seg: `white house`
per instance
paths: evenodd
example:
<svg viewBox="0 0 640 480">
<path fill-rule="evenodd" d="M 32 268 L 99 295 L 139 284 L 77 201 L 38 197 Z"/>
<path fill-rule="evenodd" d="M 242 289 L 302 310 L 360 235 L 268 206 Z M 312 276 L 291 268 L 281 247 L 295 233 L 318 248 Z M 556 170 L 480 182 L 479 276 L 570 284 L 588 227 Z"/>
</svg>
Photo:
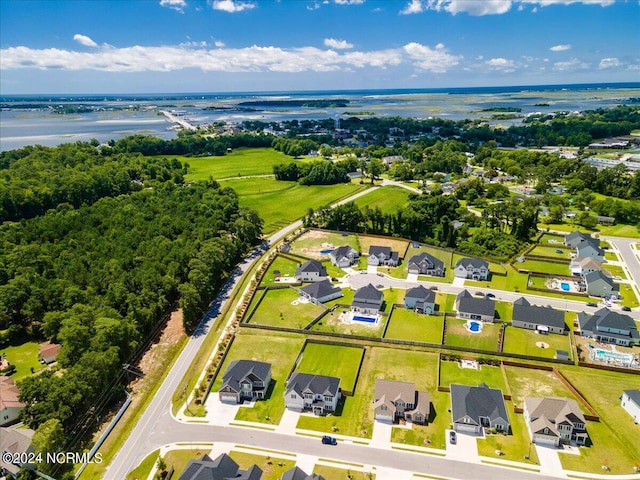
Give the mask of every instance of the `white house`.
<svg viewBox="0 0 640 480">
<path fill-rule="evenodd" d="M 483 281 L 488 279 L 489 275 L 489 266 L 487 262 L 481 259 L 475 258 L 462 258 L 456 263 L 455 270 L 455 277 Z"/>
<path fill-rule="evenodd" d="M 624 390 L 621 401 L 621 405 L 631 416 L 636 424 L 640 423 L 640 390 Z"/>
<path fill-rule="evenodd" d="M 297 281 L 304 282 L 316 282 L 324 280 L 328 275 L 326 269 L 320 262 L 313 260 L 309 260 L 298 267 L 295 273 L 295 277 Z"/>
<path fill-rule="evenodd" d="M 340 378 L 302 373 L 293 373 L 286 384 L 285 399 L 286 408 L 298 411 L 310 410 L 316 415 L 322 415 L 328 412 L 332 412 L 336 410 L 338 402 L 341 396 L 340 382 Z"/>
<path fill-rule="evenodd" d="M 19 389 L 12 378 L 5 376 L 0 376 L 0 426 L 10 425 L 17 422 L 19 419 L 19 414 L 25 406 L 25 404 L 19 401 L 20 390 Z"/>
<path fill-rule="evenodd" d="M 399 253 L 396 251 L 392 251 L 390 247 L 384 246 L 375 246 L 371 245 L 369 250 L 368 265 L 375 266 L 383 265 L 388 266 L 397 266 L 399 262 Z"/>
</svg>

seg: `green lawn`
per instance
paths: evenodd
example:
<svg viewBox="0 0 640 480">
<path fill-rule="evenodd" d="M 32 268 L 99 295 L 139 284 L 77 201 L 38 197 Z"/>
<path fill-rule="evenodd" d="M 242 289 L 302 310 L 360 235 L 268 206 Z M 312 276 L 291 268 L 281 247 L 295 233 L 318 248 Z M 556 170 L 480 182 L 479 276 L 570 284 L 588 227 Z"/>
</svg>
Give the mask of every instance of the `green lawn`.
<svg viewBox="0 0 640 480">
<path fill-rule="evenodd" d="M 624 270 L 621 266 L 616 265 L 604 264 L 603 266 L 603 270 L 605 270 L 609 272 L 612 276 L 617 276 L 621 278 L 622 279 L 627 279 L 627 277 Z"/>
<path fill-rule="evenodd" d="M 616 253 L 611 251 L 605 251 L 605 259 L 608 260 L 615 261 L 619 261 L 619 259 Z"/>
<path fill-rule="evenodd" d="M 496 320 L 497 319 L 504 321 L 509 321 L 512 319 L 513 309 L 513 302 L 497 301 L 495 303 L 496 316 Z"/>
<path fill-rule="evenodd" d="M 366 205 L 371 209 L 380 208 L 384 214 L 394 214 L 408 204 L 408 197 L 411 193 L 409 190 L 395 186 L 376 187 L 376 190 L 363 197 L 358 198 L 353 202 L 362 210 Z"/>
<path fill-rule="evenodd" d="M 482 331 L 477 333 L 472 333 L 466 330 L 465 325 L 467 321 L 447 316 L 446 323 L 445 345 L 456 346 L 495 352 L 498 346 L 498 333 L 500 328 L 497 324 L 482 323 Z"/>
<path fill-rule="evenodd" d="M 561 246 L 564 244 L 564 235 L 547 234 L 543 234 L 539 241 L 539 245 L 552 245 L 556 248 L 558 248 L 554 246 Z"/>
<path fill-rule="evenodd" d="M 16 367 L 16 372 L 10 377 L 16 381 L 32 375 L 32 368 L 34 373 L 35 372 L 45 368 L 38 360 L 39 350 L 39 344 L 35 342 L 27 342 L 18 346 L 11 346 L 0 349 L 0 354 L 4 353 L 8 362 Z"/>
<path fill-rule="evenodd" d="M 183 163 L 188 163 L 190 167 L 185 179 L 189 181 L 200 180 L 206 180 L 211 177 L 218 179 L 240 176 L 245 176 L 273 174 L 273 166 L 282 163 L 287 163 L 296 161 L 291 157 L 271 148 L 239 148 L 234 151 L 223 156 L 195 157 L 171 156 L 162 156 L 169 158 L 176 158 Z"/>
<path fill-rule="evenodd" d="M 526 259 L 524 263 L 518 263 L 518 267 L 532 272 L 543 273 L 551 275 L 556 275 L 567 276 L 571 274 L 569 267 L 569 264 L 562 264 L 550 262 L 546 262 L 537 260 L 530 260 Z"/>
<path fill-rule="evenodd" d="M 357 251 L 359 251 L 359 246 L 356 234 L 343 235 L 339 233 L 312 229 L 302 235 L 291 244 L 291 252 L 303 256 L 318 259 L 328 259 L 330 255 L 319 253 L 323 250 L 335 248 L 345 245 L 349 245 Z M 368 199 L 372 193 L 363 196 Z"/>
<path fill-rule="evenodd" d="M 553 396 L 577 399 L 551 371 L 540 370 L 520 367 L 509 366 L 505 366 L 505 371 L 511 390 L 513 403 L 523 407 L 525 397 L 542 397 Z"/>
<path fill-rule="evenodd" d="M 265 336 L 263 332 L 244 329 L 237 333 L 234 342 L 214 383 L 211 394 L 216 394 L 222 383 L 222 377 L 231 362 L 241 359 L 249 359 L 271 363 L 273 388 L 267 400 L 263 401 L 256 401 L 253 408 L 240 408 L 236 417 L 237 420 L 243 420 L 278 424 L 285 407 L 284 402 L 285 380 L 305 340 L 299 336 L 289 336 L 272 334 Z M 270 416 L 270 420 L 265 419 Z"/>
<path fill-rule="evenodd" d="M 299 303 L 299 295 L 297 291 L 291 288 L 269 290 L 265 295 L 250 319 L 250 323 L 257 324 L 279 326 L 302 329 L 325 310 L 324 308 L 311 302 Z"/>
<path fill-rule="evenodd" d="M 444 323 L 444 316 L 439 316 L 427 315 L 416 313 L 414 311 L 396 307 L 389 321 L 390 322 L 386 332 L 385 338 L 423 342 L 427 343 L 440 344 L 442 339 L 442 331 Z"/>
<path fill-rule="evenodd" d="M 436 293 L 436 304 L 439 308 L 439 312 L 455 312 L 454 307 L 456 295 L 443 293 Z"/>
<path fill-rule="evenodd" d="M 348 480 L 346 479 L 355 480 L 375 480 L 376 476 L 375 474 L 368 472 L 364 472 L 357 470 L 353 470 L 346 468 L 340 468 L 323 465 L 315 465 L 313 472 L 314 473 L 328 480 Z M 349 478 L 348 475 L 352 475 Z"/>
<path fill-rule="evenodd" d="M 392 428 L 392 441 L 398 443 L 442 449 L 445 450 L 445 430 L 449 428 L 452 420 L 451 415 L 448 411 L 450 407 L 450 395 L 446 392 L 440 392 L 433 388 L 430 392 L 432 415 L 435 415 L 433 422 L 426 426 L 414 424 L 411 429 L 396 427 Z"/>
<path fill-rule="evenodd" d="M 158 458 L 159 452 L 159 448 L 151 453 L 133 470 L 127 475 L 126 480 L 146 480 L 148 476 L 152 470 L 155 466 Z"/>
<path fill-rule="evenodd" d="M 357 379 L 358 369 L 364 350 L 360 347 L 338 346 L 325 344 L 307 343 L 300 362 L 296 370 L 297 372 L 318 374 L 337 377 L 341 379 L 341 388 L 352 392 Z"/>
<path fill-rule="evenodd" d="M 261 282 L 261 285 L 276 285 L 274 272 L 279 271 L 281 276 L 294 276 L 296 270 L 300 264 L 290 259 L 283 256 L 277 255 L 276 257 L 265 273 Z"/>
<path fill-rule="evenodd" d="M 536 245 L 527 255 L 548 257 L 555 259 L 562 259 L 569 260 L 572 250 L 564 248 L 562 244 L 557 244 L 556 246 L 552 245 Z M 559 249 L 562 252 L 558 252 Z"/>
<path fill-rule="evenodd" d="M 596 231 L 603 235 L 611 236 L 630 237 L 638 237 L 639 233 L 638 228 L 632 225 L 618 224 L 619 225 L 605 226 L 600 226 L 595 230 L 588 230 L 582 227 L 579 227 L 580 231 L 584 231 L 586 233 L 591 233 Z M 541 230 L 547 230 L 547 229 L 565 232 L 569 233 L 578 230 L 578 226 L 576 225 L 566 223 L 558 224 L 549 224 L 539 223 L 537 227 Z"/>
<path fill-rule="evenodd" d="M 640 306 L 640 304 L 632 288 L 629 284 L 621 283 L 619 285 L 620 289 L 620 293 L 624 299 L 621 301 L 622 305 L 627 306 L 633 308 Z"/>
<path fill-rule="evenodd" d="M 503 352 L 547 358 L 554 358 L 556 350 L 561 350 L 568 351 L 571 359 L 573 356 L 570 347 L 569 335 L 559 335 L 555 334 L 541 335 L 531 330 L 511 326 L 507 326 L 505 330 L 505 336 L 503 346 Z M 541 348 L 535 344 L 539 342 L 543 342 L 549 346 Z"/>
<path fill-rule="evenodd" d="M 210 448 L 191 447 L 193 448 L 181 449 L 176 449 L 168 451 L 164 457 L 165 461 L 167 465 L 167 469 L 174 468 L 174 475 L 180 475 L 186 467 L 190 460 L 200 460 L 204 454 L 208 454 L 210 452 Z"/>
<path fill-rule="evenodd" d="M 464 368 L 460 368 L 459 363 L 452 361 L 442 361 L 440 369 L 440 385 L 445 386 L 452 384 L 458 384 L 472 386 L 477 386 L 482 383 L 486 383 L 489 387 L 500 389 L 506 393 L 506 387 L 501 369 L 500 367 L 481 365 L 479 370 Z"/>
<path fill-rule="evenodd" d="M 244 470 L 249 468 L 253 465 L 257 465 L 263 472 L 260 480 L 280 480 L 283 474 L 295 466 L 296 462 L 293 460 L 285 459 L 271 456 L 270 451 L 263 454 L 255 454 L 231 450 L 228 455 Z"/>
</svg>

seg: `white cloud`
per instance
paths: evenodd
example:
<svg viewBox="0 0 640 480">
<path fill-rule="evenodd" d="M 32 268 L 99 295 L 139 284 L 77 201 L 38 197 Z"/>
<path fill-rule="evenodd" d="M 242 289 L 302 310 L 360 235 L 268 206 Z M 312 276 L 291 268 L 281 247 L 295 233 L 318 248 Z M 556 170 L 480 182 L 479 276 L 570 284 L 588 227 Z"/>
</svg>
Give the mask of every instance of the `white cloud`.
<svg viewBox="0 0 640 480">
<path fill-rule="evenodd" d="M 366 1 L 364 0 L 334 0 L 336 4 L 341 5 L 353 5 L 362 4 Z"/>
<path fill-rule="evenodd" d="M 492 58 L 484 63 L 493 70 L 501 71 L 507 73 L 515 71 L 515 66 L 514 61 L 499 57 L 501 58 Z"/>
<path fill-rule="evenodd" d="M 525 4 L 533 4 L 538 5 L 542 7 L 559 4 L 562 5 L 569 5 L 577 3 L 587 5 L 599 5 L 603 7 L 609 6 L 615 3 L 615 0 L 516 0 Z"/>
<path fill-rule="evenodd" d="M 91 47 L 97 47 L 97 43 L 93 41 L 90 37 L 83 35 L 79 34 L 75 34 L 73 38 L 73 40 L 74 40 L 84 46 Z"/>
<path fill-rule="evenodd" d="M 603 58 L 599 63 L 599 69 L 600 69 L 620 68 L 622 66 L 622 62 L 618 59 L 614 57 L 610 57 L 612 58 Z"/>
<path fill-rule="evenodd" d="M 311 11 L 319 9 L 321 7 L 319 3 L 316 1 L 306 6 L 307 10 Z"/>
<path fill-rule="evenodd" d="M 234 13 L 252 9 L 256 7 L 256 4 L 252 2 L 247 2 L 232 0 L 214 0 L 212 6 L 214 10 L 219 10 L 224 11 L 230 13 Z"/>
<path fill-rule="evenodd" d="M 173 9 L 182 13 L 183 13 L 183 9 L 187 6 L 187 4 L 185 0 L 161 0 L 160 3 L 161 6 Z"/>
<path fill-rule="evenodd" d="M 354 45 L 350 43 L 345 40 L 340 40 L 332 38 L 328 38 L 324 39 L 324 45 L 331 48 L 336 49 L 349 49 L 353 48 Z"/>
<path fill-rule="evenodd" d="M 191 47 L 196 48 L 204 48 L 208 46 L 207 42 L 205 41 L 190 41 L 192 40 L 185 42 L 179 44 L 180 47 L 185 48 Z"/>
<path fill-rule="evenodd" d="M 572 71 L 584 69 L 589 68 L 589 64 L 580 60 L 576 58 L 574 58 L 567 61 L 557 62 L 553 63 L 553 69 L 557 71 Z"/>
<path fill-rule="evenodd" d="M 425 70 L 437 73 L 444 73 L 450 68 L 456 66 L 462 58 L 462 56 L 458 56 L 448 53 L 444 45 L 440 43 L 433 49 L 415 42 L 411 42 L 402 48 L 405 53 L 413 60 L 413 65 L 420 70 Z"/>
<path fill-rule="evenodd" d="M 222 48 L 226 46 L 226 45 L 223 41 L 217 40 L 214 42 L 214 46 L 218 48 Z"/>
<path fill-rule="evenodd" d="M 566 51 L 571 49 L 571 45 L 569 44 L 560 44 L 558 45 L 553 46 L 548 50 L 556 52 Z"/>
<path fill-rule="evenodd" d="M 598 5 L 605 7 L 614 4 L 616 0 L 413 0 L 402 12 L 409 13 L 419 13 L 427 9 L 439 11 L 445 11 L 454 15 L 458 13 L 466 13 L 473 16 L 478 16 L 500 14 L 504 14 L 511 10 L 513 5 L 518 4 L 518 11 L 524 10 L 524 5 L 533 5 L 532 12 L 536 12 L 538 6 L 543 7 L 554 5 L 569 5 L 578 3 L 586 5 Z M 408 11 L 411 5 L 413 11 Z"/>
<path fill-rule="evenodd" d="M 405 15 L 421 13 L 425 10 L 425 6 L 421 0 L 411 0 L 400 13 L 401 15 Z"/>
</svg>

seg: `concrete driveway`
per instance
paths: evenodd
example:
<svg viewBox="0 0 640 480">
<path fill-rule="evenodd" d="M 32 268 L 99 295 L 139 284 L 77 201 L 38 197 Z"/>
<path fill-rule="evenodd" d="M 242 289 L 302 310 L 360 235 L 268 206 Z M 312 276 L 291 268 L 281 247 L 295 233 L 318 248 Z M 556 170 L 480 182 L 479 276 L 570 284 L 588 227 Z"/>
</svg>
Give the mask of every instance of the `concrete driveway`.
<svg viewBox="0 0 640 480">
<path fill-rule="evenodd" d="M 391 438 L 392 429 L 394 425 L 390 423 L 378 421 L 374 421 L 373 428 L 372 437 L 370 445 L 376 448 L 390 448 Z"/>
<path fill-rule="evenodd" d="M 276 433 L 291 434 L 295 434 L 296 428 L 300 415 L 300 413 L 289 409 L 285 409 L 280 422 L 276 428 Z"/>
<path fill-rule="evenodd" d="M 445 433 L 446 437 L 446 458 L 452 458 L 463 459 L 468 462 L 481 463 L 477 448 L 477 443 L 476 439 L 481 437 L 472 434 L 456 432 L 456 444 L 454 445 L 449 442 L 449 435 L 450 429 L 447 429 Z"/>
<path fill-rule="evenodd" d="M 239 405 L 228 404 L 221 402 L 217 394 L 213 394 L 209 396 L 205 405 L 207 413 L 205 418 L 214 425 L 227 426 L 233 421 L 240 407 Z"/>
<path fill-rule="evenodd" d="M 540 464 L 540 472 L 543 474 L 562 477 L 566 477 L 563 471 L 561 463 L 557 452 L 562 451 L 556 447 L 535 445 Z"/>
</svg>

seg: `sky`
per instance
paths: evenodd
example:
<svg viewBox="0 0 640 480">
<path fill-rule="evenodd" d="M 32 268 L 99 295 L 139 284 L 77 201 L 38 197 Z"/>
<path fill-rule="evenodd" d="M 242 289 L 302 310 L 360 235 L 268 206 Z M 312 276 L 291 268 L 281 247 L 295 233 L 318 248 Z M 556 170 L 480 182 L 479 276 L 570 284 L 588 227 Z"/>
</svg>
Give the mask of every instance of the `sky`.
<svg viewBox="0 0 640 480">
<path fill-rule="evenodd" d="M 640 82 L 640 0 L 173 0 L 0 0 L 0 94 L 167 93 L 388 89 L 626 82 Z"/>
</svg>

